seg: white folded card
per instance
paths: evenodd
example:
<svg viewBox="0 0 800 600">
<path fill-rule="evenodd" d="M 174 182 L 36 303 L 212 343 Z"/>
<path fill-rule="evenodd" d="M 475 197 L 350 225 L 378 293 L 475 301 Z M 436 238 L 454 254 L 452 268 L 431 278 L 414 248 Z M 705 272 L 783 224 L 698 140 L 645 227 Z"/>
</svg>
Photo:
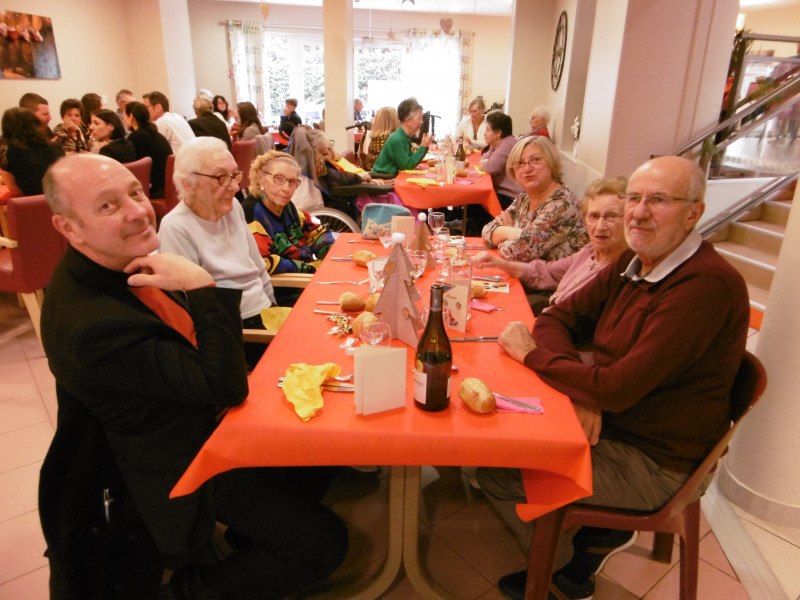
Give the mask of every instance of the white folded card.
<svg viewBox="0 0 800 600">
<path fill-rule="evenodd" d="M 354 349 L 354 378 L 356 414 L 362 414 L 366 415 L 406 406 L 406 368 L 407 348 L 402 348 L 371 346 L 361 346 Z"/>
</svg>

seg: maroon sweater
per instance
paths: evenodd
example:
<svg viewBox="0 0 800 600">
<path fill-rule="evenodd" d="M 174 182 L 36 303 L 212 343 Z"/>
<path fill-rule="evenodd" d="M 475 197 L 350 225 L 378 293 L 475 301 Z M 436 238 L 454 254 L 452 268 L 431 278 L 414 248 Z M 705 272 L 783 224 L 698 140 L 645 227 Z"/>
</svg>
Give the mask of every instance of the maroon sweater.
<svg viewBox="0 0 800 600">
<path fill-rule="evenodd" d="M 526 355 L 525 364 L 536 371 L 544 381 L 570 397 L 573 401 L 600 408 L 604 412 L 601 437 L 620 441 L 641 449 L 663 468 L 684 473 L 693 471 L 729 427 L 729 391 L 744 353 L 749 317 L 748 294 L 742 278 L 705 240 L 694 255 L 658 282 L 634 281 L 622 275 L 634 255 L 629 250 L 596 277 L 595 281 L 538 316 L 533 331 L 538 348 Z M 594 365 L 582 364 L 574 344 L 588 340 L 593 342 Z"/>
</svg>

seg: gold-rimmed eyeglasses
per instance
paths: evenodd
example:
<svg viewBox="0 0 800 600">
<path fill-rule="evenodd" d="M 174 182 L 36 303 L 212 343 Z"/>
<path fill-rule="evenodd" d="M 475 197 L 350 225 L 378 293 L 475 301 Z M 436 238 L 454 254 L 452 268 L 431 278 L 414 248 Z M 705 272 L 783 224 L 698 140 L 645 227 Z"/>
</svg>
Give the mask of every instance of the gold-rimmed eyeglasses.
<svg viewBox="0 0 800 600">
<path fill-rule="evenodd" d="M 237 171 L 232 174 L 228 174 L 226 173 L 213 175 L 196 172 L 193 173 L 197 175 L 216 179 L 221 187 L 228 187 L 233 180 L 238 184 L 242 181 L 243 176 L 243 172 Z"/>
<path fill-rule="evenodd" d="M 638 206 L 643 199 L 648 208 L 656 210 L 664 209 L 673 205 L 678 202 L 692 202 L 688 199 L 659 193 L 643 195 L 636 193 L 621 193 L 617 196 L 625 202 L 627 208 L 632 208 Z"/>
<path fill-rule="evenodd" d="M 297 189 L 301 183 L 301 179 L 290 179 L 280 174 L 274 174 L 268 171 L 262 171 L 266 175 L 270 175 L 273 181 L 276 185 L 281 186 L 288 183 L 290 189 Z"/>
<path fill-rule="evenodd" d="M 544 155 L 535 155 L 528 161 L 521 161 L 516 164 L 516 168 L 539 167 L 544 163 L 545 159 Z"/>
</svg>

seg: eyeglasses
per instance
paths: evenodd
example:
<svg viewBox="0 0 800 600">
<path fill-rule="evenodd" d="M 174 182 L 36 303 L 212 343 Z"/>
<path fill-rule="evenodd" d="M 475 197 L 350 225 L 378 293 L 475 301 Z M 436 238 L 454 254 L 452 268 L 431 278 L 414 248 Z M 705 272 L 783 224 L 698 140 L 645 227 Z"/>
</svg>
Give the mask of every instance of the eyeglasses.
<svg viewBox="0 0 800 600">
<path fill-rule="evenodd" d="M 604 219 L 608 224 L 615 224 L 621 219 L 622 215 L 614 212 L 610 212 L 602 214 L 592 212 L 587 214 L 585 220 L 587 224 L 594 224 L 599 223 L 600 219 Z"/>
<path fill-rule="evenodd" d="M 639 205 L 643 199 L 648 208 L 652 210 L 660 210 L 668 208 L 678 202 L 691 202 L 687 199 L 663 194 L 652 194 L 644 195 L 636 193 L 621 193 L 617 196 L 626 202 L 626 208 L 633 208 Z"/>
<path fill-rule="evenodd" d="M 542 155 L 537 155 L 532 157 L 529 161 L 521 162 L 516 163 L 516 168 L 535 167 L 541 166 L 541 164 L 545 161 L 545 157 Z"/>
<path fill-rule="evenodd" d="M 232 174 L 222 174 L 216 175 L 194 172 L 195 176 L 196 175 L 213 178 L 217 180 L 219 185 L 222 187 L 228 187 L 232 181 L 235 181 L 237 184 L 241 182 L 243 177 L 243 172 L 237 171 Z"/>
<path fill-rule="evenodd" d="M 288 183 L 290 189 L 295 189 L 299 187 L 301 180 L 299 179 L 290 179 L 280 174 L 274 174 L 265 170 L 263 173 L 271 176 L 274 183 L 278 186 L 282 186 Z"/>
</svg>

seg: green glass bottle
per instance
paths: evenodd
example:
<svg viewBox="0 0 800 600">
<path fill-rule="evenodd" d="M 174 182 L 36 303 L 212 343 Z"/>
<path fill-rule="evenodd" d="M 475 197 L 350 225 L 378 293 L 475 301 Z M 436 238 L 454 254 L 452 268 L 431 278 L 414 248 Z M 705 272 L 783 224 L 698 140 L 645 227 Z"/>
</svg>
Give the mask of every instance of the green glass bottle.
<svg viewBox="0 0 800 600">
<path fill-rule="evenodd" d="M 415 406 L 427 411 L 440 411 L 448 408 L 451 389 L 452 357 L 451 345 L 446 333 L 442 316 L 443 296 L 444 286 L 438 283 L 431 286 L 430 299 L 430 310 L 427 324 L 418 344 L 415 360 L 414 391 Z"/>
</svg>

